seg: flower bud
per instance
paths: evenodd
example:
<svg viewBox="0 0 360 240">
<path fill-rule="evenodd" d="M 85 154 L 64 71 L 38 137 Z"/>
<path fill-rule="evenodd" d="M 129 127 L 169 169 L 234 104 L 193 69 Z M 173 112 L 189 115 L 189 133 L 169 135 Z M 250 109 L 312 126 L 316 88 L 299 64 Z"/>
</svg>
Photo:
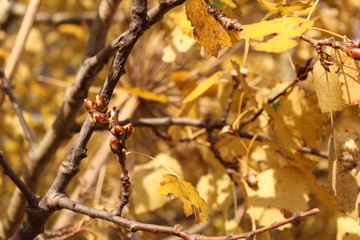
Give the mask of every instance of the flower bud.
<svg viewBox="0 0 360 240">
<path fill-rule="evenodd" d="M 106 114 L 98 112 L 94 112 L 93 114 L 92 112 L 92 117 L 95 122 L 95 123 L 103 125 L 107 125 L 108 123 L 108 119 Z"/>
<path fill-rule="evenodd" d="M 92 113 L 96 111 L 95 105 L 96 104 L 87 98 L 85 98 L 84 101 L 84 106 L 86 110 L 90 113 Z"/>
<path fill-rule="evenodd" d="M 129 123 L 123 126 L 124 131 L 125 129 L 126 135 L 126 139 L 133 133 L 134 129 L 133 124 L 131 123 Z"/>
<path fill-rule="evenodd" d="M 95 100 L 95 105 L 96 109 L 100 112 L 106 112 L 107 108 L 106 102 L 104 97 L 98 94 L 97 93 Z"/>
<path fill-rule="evenodd" d="M 122 141 L 118 139 L 115 137 L 113 138 L 111 138 L 109 144 L 111 149 L 114 154 L 118 154 L 121 153 L 122 149 Z"/>
<path fill-rule="evenodd" d="M 355 60 L 360 60 L 360 48 L 355 47 L 351 47 L 351 49 L 350 47 L 347 53 L 347 55 Z"/>
<path fill-rule="evenodd" d="M 126 136 L 126 132 L 123 127 L 119 125 L 115 125 L 115 126 L 111 128 L 110 132 L 118 139 L 121 140 L 125 140 Z"/>
</svg>

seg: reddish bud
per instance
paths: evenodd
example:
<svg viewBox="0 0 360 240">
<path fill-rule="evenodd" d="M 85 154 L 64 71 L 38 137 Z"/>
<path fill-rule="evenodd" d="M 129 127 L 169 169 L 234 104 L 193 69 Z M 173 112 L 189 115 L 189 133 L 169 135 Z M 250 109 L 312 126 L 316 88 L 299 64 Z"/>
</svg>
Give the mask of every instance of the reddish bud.
<svg viewBox="0 0 360 240">
<path fill-rule="evenodd" d="M 360 60 L 360 48 L 352 47 L 350 48 L 349 49 L 347 53 L 347 55 L 355 60 Z"/>
<path fill-rule="evenodd" d="M 96 109 L 100 112 L 106 112 L 107 108 L 106 102 L 104 97 L 98 94 L 97 93 L 95 100 L 95 105 Z"/>
<path fill-rule="evenodd" d="M 92 113 L 96 111 L 95 105 L 96 104 L 87 98 L 85 98 L 84 101 L 84 106 L 86 110 L 90 113 Z"/>
<path fill-rule="evenodd" d="M 127 138 L 133 133 L 134 129 L 133 124 L 131 123 L 129 123 L 123 126 L 124 131 L 125 129 L 126 134 L 126 138 Z"/>
<path fill-rule="evenodd" d="M 92 112 L 92 117 L 94 121 L 98 124 L 100 124 L 104 125 L 108 124 L 108 119 L 106 114 L 98 112 L 94 112 L 93 114 Z"/>
<path fill-rule="evenodd" d="M 111 138 L 109 144 L 110 142 L 110 147 L 112 151 L 114 154 L 118 154 L 121 153 L 122 149 L 122 141 L 118 139 L 115 137 L 113 138 Z"/>
<path fill-rule="evenodd" d="M 121 140 L 125 140 L 126 136 L 126 132 L 123 127 L 119 125 L 116 125 L 110 129 L 111 133 L 118 139 Z"/>
</svg>

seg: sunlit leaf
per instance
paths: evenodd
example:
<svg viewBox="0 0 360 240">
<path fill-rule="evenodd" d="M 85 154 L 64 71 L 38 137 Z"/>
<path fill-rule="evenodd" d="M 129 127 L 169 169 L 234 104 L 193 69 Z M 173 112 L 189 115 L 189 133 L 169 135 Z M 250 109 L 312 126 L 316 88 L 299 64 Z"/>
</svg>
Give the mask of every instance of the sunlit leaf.
<svg viewBox="0 0 360 240">
<path fill-rule="evenodd" d="M 139 164 L 135 167 L 134 172 L 131 179 L 135 184 L 132 185 L 131 201 L 133 205 L 133 209 L 136 214 L 141 214 L 158 209 L 162 207 L 171 200 L 166 198 L 154 193 L 158 190 L 158 183 L 161 182 L 163 175 L 169 173 L 168 168 L 175 172 L 180 176 L 182 176 L 182 171 L 181 166 L 178 160 L 165 153 L 159 153 L 154 159 L 145 164 Z"/>
<path fill-rule="evenodd" d="M 193 33 L 195 40 L 201 45 L 205 48 L 208 53 L 216 57 L 217 57 L 219 48 L 224 47 L 232 47 L 233 43 L 239 41 L 239 37 L 237 33 L 233 31 L 228 30 L 221 25 L 214 17 L 207 12 L 208 7 L 204 0 L 188 0 L 186 6 L 186 13 L 194 28 Z"/>
<path fill-rule="evenodd" d="M 311 20 L 307 20 L 303 18 L 295 17 L 281 17 L 283 18 L 278 18 L 268 21 L 261 21 L 261 22 L 248 25 L 243 25 L 243 30 L 240 34 L 240 39 L 249 39 L 253 40 L 249 43 L 255 48 L 253 49 L 260 51 L 273 52 L 277 53 L 285 51 L 297 45 L 297 43 L 294 39 L 302 34 L 309 28 L 314 24 L 315 19 Z M 270 38 L 264 41 L 262 40 L 266 37 Z"/>
<path fill-rule="evenodd" d="M 163 95 L 162 94 L 158 95 L 149 91 L 139 88 L 122 87 L 119 89 L 121 89 L 127 92 L 135 95 L 141 98 L 148 100 L 155 101 L 163 103 L 167 103 L 168 101 L 168 100 L 167 96 Z"/>
<path fill-rule="evenodd" d="M 257 176 L 258 183 L 258 187 L 254 189 L 252 188 L 243 180 L 242 185 L 245 189 L 247 205 L 247 213 L 255 218 L 259 223 L 259 225 L 269 225 L 275 221 L 279 221 L 285 218 L 284 214 L 284 210 L 293 213 L 300 211 L 306 210 L 308 207 L 309 196 L 310 190 L 305 181 L 301 173 L 291 168 L 285 168 L 283 169 L 275 168 L 264 171 Z M 289 227 L 290 226 L 285 226 L 281 228 Z"/>
<path fill-rule="evenodd" d="M 282 16 L 296 12 L 297 17 L 298 16 L 302 16 L 309 13 L 313 7 L 314 3 L 313 1 L 309 1 L 305 3 L 304 3 L 300 1 L 290 1 L 286 2 L 286 4 L 272 2 L 267 0 L 257 0 L 272 14 L 279 14 Z"/>
<path fill-rule="evenodd" d="M 214 74 L 209 78 L 206 80 L 202 82 L 181 102 L 185 103 L 188 103 L 198 98 L 199 97 L 214 85 L 217 81 L 225 72 L 223 70 L 222 72 L 218 72 Z"/>
<path fill-rule="evenodd" d="M 197 223 L 206 221 L 209 215 L 210 211 L 206 203 L 200 196 L 198 192 L 194 186 L 190 183 L 171 174 L 167 174 L 163 176 L 164 181 L 160 183 L 160 187 L 158 190 L 158 194 L 165 196 L 174 196 L 180 199 L 183 203 L 184 211 L 186 216 L 190 216 L 193 212 L 195 215 L 195 220 Z"/>
</svg>

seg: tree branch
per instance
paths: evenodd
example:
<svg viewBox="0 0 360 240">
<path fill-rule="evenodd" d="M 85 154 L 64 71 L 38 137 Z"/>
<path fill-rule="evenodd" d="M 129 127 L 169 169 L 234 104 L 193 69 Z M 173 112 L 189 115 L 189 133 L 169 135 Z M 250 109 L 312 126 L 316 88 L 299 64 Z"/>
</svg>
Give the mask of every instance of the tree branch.
<svg viewBox="0 0 360 240">
<path fill-rule="evenodd" d="M 31 222 L 28 218 L 17 231 L 13 239 L 31 239 L 43 231 L 43 224 L 38 224 L 34 225 L 33 222 L 39 222 L 44 223 L 45 221 L 55 210 L 48 201 L 53 195 L 64 193 L 69 183 L 79 170 L 80 161 L 86 156 L 86 146 L 93 132 L 93 119 L 89 116 L 85 121 L 80 131 L 78 138 L 71 149 L 67 159 L 63 162 L 57 175 L 52 185 L 43 199 L 39 202 L 40 211 L 44 213 L 39 216 L 34 215 Z M 149 11 L 152 13 L 151 17 L 146 17 L 146 3 L 140 0 L 135 0 L 132 19 L 132 23 L 130 24 L 130 28 L 119 37 L 116 44 L 117 50 L 107 77 L 99 93 L 105 100 L 107 106 L 112 95 L 114 89 L 119 79 L 125 72 L 125 62 L 136 42 L 146 29 L 155 23 L 154 19 L 158 19 L 171 9 L 176 6 L 184 2 L 186 0 L 169 1 L 158 5 L 163 5 L 162 9 L 156 6 L 153 11 Z"/>
<path fill-rule="evenodd" d="M 63 103 L 52 125 L 48 130 L 36 148 L 33 149 L 26 164 L 27 171 L 23 173 L 22 178 L 29 186 L 34 191 L 37 185 L 40 174 L 46 165 L 51 159 L 64 140 L 68 138 L 72 133 L 68 130 L 72 128 L 76 114 L 82 105 L 84 99 L 87 95 L 88 89 L 92 82 L 96 74 L 100 71 L 103 66 L 114 53 L 116 40 L 114 40 L 105 47 L 94 56 L 86 58 L 80 68 L 76 76 L 75 81 L 66 91 Z M 110 20 L 115 11 L 120 0 L 103 0 L 100 4 L 102 7 L 98 14 L 90 35 L 96 37 L 91 37 L 88 44 L 86 56 L 94 55 L 94 50 L 99 48 L 98 41 L 104 43 L 109 27 L 105 27 L 104 24 L 110 24 Z M 19 192 L 15 191 L 12 196 L 7 213 L 6 220 L 3 221 L 1 226 L 5 235 L 0 237 L 7 238 L 13 234 L 22 219 L 24 210 L 24 201 Z M 99 21 L 102 23 L 97 23 Z"/>
<path fill-rule="evenodd" d="M 2 166 L 4 174 L 9 176 L 10 178 L 15 184 L 21 192 L 30 207 L 35 206 L 36 206 L 39 200 L 39 199 L 31 190 L 26 183 L 23 182 L 14 171 L 8 163 L 5 158 L 3 152 L 0 151 L 0 165 Z"/>
<path fill-rule="evenodd" d="M 142 223 L 122 218 L 114 215 L 107 211 L 102 210 L 89 207 L 79 203 L 73 201 L 64 196 L 59 196 L 56 200 L 58 207 L 66 209 L 80 213 L 89 216 L 93 218 L 98 218 L 112 222 L 124 227 L 128 228 L 131 232 L 135 232 L 139 230 L 155 233 L 166 234 L 177 236 L 183 239 L 192 240 L 223 240 L 248 239 L 256 235 L 279 227 L 287 224 L 292 223 L 309 216 L 314 215 L 320 212 L 319 209 L 315 208 L 307 211 L 298 213 L 289 218 L 272 224 L 268 226 L 259 228 L 253 231 L 237 235 L 233 235 L 214 237 L 188 233 L 184 232 L 180 225 L 176 225 L 173 227 Z"/>
<path fill-rule="evenodd" d="M 8 82 L 5 78 L 5 76 L 2 70 L 0 68 L 0 83 L 4 84 L 3 85 L 2 88 L 4 91 L 8 96 L 11 102 L 12 106 L 15 111 L 16 115 L 17 115 L 20 122 L 20 124 L 23 129 L 25 137 L 29 143 L 30 147 L 30 151 L 32 151 L 36 143 L 35 139 L 26 121 L 15 96 L 13 92 L 11 87 L 9 86 Z"/>
</svg>

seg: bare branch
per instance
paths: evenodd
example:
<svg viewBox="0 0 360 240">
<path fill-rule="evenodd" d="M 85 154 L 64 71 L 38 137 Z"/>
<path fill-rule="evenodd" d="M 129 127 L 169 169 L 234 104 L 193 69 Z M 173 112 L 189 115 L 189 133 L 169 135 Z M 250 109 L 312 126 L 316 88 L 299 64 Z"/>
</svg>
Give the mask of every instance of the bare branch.
<svg viewBox="0 0 360 240">
<path fill-rule="evenodd" d="M 125 227 L 129 229 L 130 231 L 135 232 L 139 230 L 155 233 L 168 234 L 172 235 L 177 236 L 183 239 L 196 240 L 223 240 L 248 239 L 256 235 L 279 227 L 291 223 L 293 223 L 302 219 L 309 216 L 314 215 L 320 212 L 319 209 L 315 208 L 307 211 L 298 213 L 289 218 L 282 221 L 276 222 L 268 226 L 259 228 L 253 231 L 252 231 L 238 235 L 233 235 L 214 237 L 200 235 L 187 233 L 183 231 L 181 225 L 176 225 L 173 227 L 163 226 L 151 224 L 147 224 L 125 219 L 114 215 L 109 212 L 89 207 L 73 201 L 64 196 L 61 196 L 56 200 L 58 207 L 74 211 L 94 218 L 98 218 L 112 222 Z"/>
<path fill-rule="evenodd" d="M 15 112 L 19 119 L 21 127 L 23 128 L 24 133 L 25 137 L 29 143 L 30 147 L 30 151 L 32 150 L 35 145 L 36 144 L 35 139 L 26 121 L 15 96 L 12 89 L 9 85 L 2 70 L 0 68 L 0 83 L 4 83 L 3 84 L 2 88 L 8 96 L 11 102 L 12 106 L 15 111 Z"/>
<path fill-rule="evenodd" d="M 119 79 L 125 72 L 125 63 L 130 53 L 136 42 L 146 29 L 152 25 L 159 16 L 163 16 L 166 12 L 179 4 L 183 3 L 186 0 L 170 1 L 170 4 L 165 2 L 165 7 L 157 11 L 158 7 L 153 11 L 154 15 L 152 16 L 155 19 L 148 18 L 146 14 L 146 3 L 140 1 L 138 2 L 135 0 L 132 22 L 129 29 L 122 34 L 118 39 L 116 44 L 117 50 L 108 75 L 99 93 L 105 100 L 107 105 L 109 102 L 115 87 Z M 43 220 L 52 214 L 55 210 L 48 201 L 55 194 L 60 194 L 64 193 L 69 183 L 79 170 L 79 166 L 82 159 L 86 157 L 86 146 L 92 134 L 94 122 L 90 116 L 85 120 L 78 137 L 70 151 L 70 153 L 67 158 L 62 164 L 58 173 L 52 185 L 44 198 L 40 202 L 42 215 L 40 216 L 33 215 L 32 220 L 33 222 L 37 222 L 36 218 Z M 40 224 L 35 225 L 27 219 L 16 232 L 14 239 L 32 239 L 42 231 L 44 225 Z"/>
<path fill-rule="evenodd" d="M 6 160 L 4 156 L 3 152 L 0 152 L 0 165 L 2 166 L 4 174 L 9 176 L 10 178 L 15 184 L 19 189 L 30 207 L 33 206 L 37 205 L 39 199 L 31 190 L 27 184 L 22 181 L 14 171 Z"/>
</svg>

